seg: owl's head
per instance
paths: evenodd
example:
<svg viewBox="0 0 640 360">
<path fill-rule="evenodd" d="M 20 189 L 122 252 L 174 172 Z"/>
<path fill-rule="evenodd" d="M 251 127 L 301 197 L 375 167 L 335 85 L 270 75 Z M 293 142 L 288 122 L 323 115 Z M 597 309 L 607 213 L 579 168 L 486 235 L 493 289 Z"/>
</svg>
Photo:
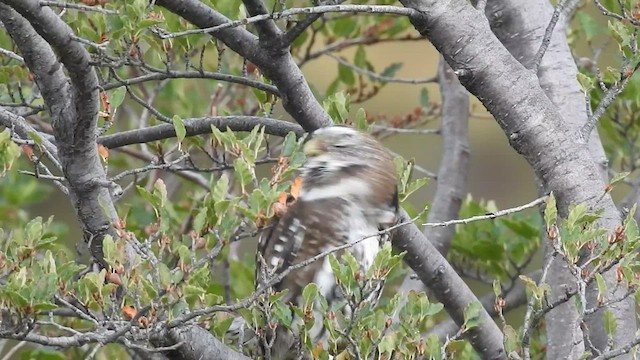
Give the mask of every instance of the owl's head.
<svg viewBox="0 0 640 360">
<path fill-rule="evenodd" d="M 375 181 L 379 178 L 388 181 L 395 181 L 395 172 L 392 157 L 388 150 L 373 137 L 348 126 L 340 125 L 324 127 L 314 131 L 304 145 L 303 150 L 307 158 L 302 170 L 303 188 L 308 189 L 314 186 L 324 186 L 351 179 L 358 182 Z"/>
<path fill-rule="evenodd" d="M 365 165 L 369 163 L 373 160 L 387 154 L 386 150 L 380 145 L 376 139 L 351 127 L 344 125 L 334 125 L 315 130 L 304 144 L 303 150 L 307 158 L 307 164 L 312 167 L 324 164 L 336 169 L 352 166 Z"/>
</svg>

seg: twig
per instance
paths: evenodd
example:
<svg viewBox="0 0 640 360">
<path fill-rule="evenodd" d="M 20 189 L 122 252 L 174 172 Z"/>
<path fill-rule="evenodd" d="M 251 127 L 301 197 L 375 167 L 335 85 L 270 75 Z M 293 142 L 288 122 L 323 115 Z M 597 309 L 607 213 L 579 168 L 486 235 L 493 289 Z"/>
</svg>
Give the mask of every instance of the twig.
<svg viewBox="0 0 640 360">
<path fill-rule="evenodd" d="M 22 57 L 15 53 L 9 50 L 2 48 L 0 48 L 0 54 L 7 56 L 21 63 L 24 63 L 24 59 Z"/>
<path fill-rule="evenodd" d="M 420 84 L 433 83 L 437 82 L 437 77 L 435 76 L 419 79 L 409 79 L 384 76 L 368 70 L 360 68 L 337 56 L 329 53 L 326 55 L 332 58 L 341 64 L 357 72 L 371 77 L 377 80 L 385 82 L 399 83 L 414 84 Z"/>
<path fill-rule="evenodd" d="M 629 343 L 617 349 L 610 351 L 609 351 L 594 358 L 593 360 L 605 360 L 614 358 L 620 355 L 629 353 L 633 347 L 634 347 L 640 344 L 640 336 L 639 336 Z"/>
<path fill-rule="evenodd" d="M 25 340 L 21 341 L 10 349 L 3 357 L 2 360 L 8 360 L 13 359 L 13 356 L 23 347 L 27 344 L 27 341 L 23 341 Z"/>
<path fill-rule="evenodd" d="M 547 27 L 539 49 L 535 56 L 531 65 L 530 66 L 530 70 L 535 74 L 537 74 L 540 64 L 544 55 L 550 44 L 554 29 L 566 4 L 570 0 L 563 0 L 555 7 L 550 21 Z"/>
<path fill-rule="evenodd" d="M 179 37 L 188 35 L 213 33 L 228 28 L 236 27 L 271 19 L 276 20 L 302 14 L 344 13 L 390 14 L 411 17 L 418 15 L 415 9 L 394 6 L 374 5 L 326 5 L 321 6 L 300 8 L 291 9 L 280 12 L 268 14 L 263 14 L 229 22 L 216 26 L 206 28 L 189 30 L 172 33 L 159 34 L 160 38 L 165 39 Z"/>
<path fill-rule="evenodd" d="M 109 83 L 102 86 L 104 91 L 124 86 L 128 86 L 141 83 L 148 81 L 170 79 L 177 79 L 184 78 L 189 79 L 193 78 L 200 79 L 211 79 L 244 85 L 258 89 L 279 96 L 279 91 L 275 86 L 243 77 L 215 72 L 203 71 L 186 71 L 166 70 L 142 75 L 133 78 L 125 79 Z"/>
<path fill-rule="evenodd" d="M 415 129 L 397 128 L 378 125 L 373 125 L 372 128 L 376 130 L 384 131 L 393 133 L 406 134 L 435 134 L 437 135 L 441 133 L 441 129 Z"/>
<path fill-rule="evenodd" d="M 432 227 L 440 227 L 453 225 L 460 224 L 466 224 L 471 222 L 483 220 L 492 219 L 503 216 L 522 211 L 536 206 L 545 202 L 547 198 L 546 195 L 536 199 L 531 202 L 517 207 L 501 210 L 491 214 L 474 216 L 469 218 L 453 220 L 443 222 L 435 223 L 426 223 L 422 225 Z"/>
<path fill-rule="evenodd" d="M 21 174 L 32 176 L 39 179 L 52 180 L 52 181 L 65 182 L 66 178 L 58 176 L 46 175 L 39 174 L 32 172 L 23 170 L 19 170 L 17 171 Z"/>
<path fill-rule="evenodd" d="M 85 11 L 96 12 L 108 15 L 116 15 L 120 12 L 113 10 L 105 9 L 100 7 L 94 6 L 90 6 L 81 4 L 65 2 L 40 0 L 40 5 L 43 6 L 55 7 L 69 9 L 73 9 Z"/>
</svg>

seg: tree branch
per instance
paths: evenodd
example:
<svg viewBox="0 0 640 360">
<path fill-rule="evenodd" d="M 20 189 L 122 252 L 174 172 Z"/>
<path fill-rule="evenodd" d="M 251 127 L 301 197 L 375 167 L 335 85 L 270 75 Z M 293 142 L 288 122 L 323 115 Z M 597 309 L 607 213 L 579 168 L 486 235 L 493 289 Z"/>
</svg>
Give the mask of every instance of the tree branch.
<svg viewBox="0 0 640 360">
<path fill-rule="evenodd" d="M 251 87 L 279 96 L 279 92 L 275 86 L 270 85 L 257 81 L 249 79 L 244 77 L 205 71 L 194 71 L 163 70 L 162 72 L 152 73 L 147 74 L 102 85 L 103 90 L 109 90 L 123 86 L 128 86 L 154 80 L 175 79 L 179 78 L 190 79 L 210 79 L 217 80 L 244 85 Z"/>
<path fill-rule="evenodd" d="M 98 261 L 102 262 L 102 237 L 108 233 L 117 236 L 111 222 L 117 219 L 117 215 L 108 189 L 97 184 L 106 181 L 106 176 L 98 155 L 96 143 L 96 125 L 99 106 L 98 80 L 94 68 L 89 64 L 90 58 L 86 50 L 78 43 L 73 40 L 73 31 L 49 7 L 41 7 L 38 0 L 1 0 L 14 8 L 20 15 L 5 6 L 0 10 L 0 17 L 10 35 L 23 54 L 26 63 L 36 78 L 52 118 L 52 126 L 64 175 L 69 184 L 69 194 L 85 234 L 92 256 Z M 48 44 L 55 49 L 69 76 L 68 81 Z"/>
<path fill-rule="evenodd" d="M 181 328 L 175 328 L 159 332 L 151 338 L 152 343 L 159 347 L 182 343 L 175 351 L 170 351 L 165 353 L 170 359 L 187 360 L 212 359 L 237 360 L 249 360 L 250 358 L 232 350 L 202 327 L 195 325 L 189 325 Z"/>
<path fill-rule="evenodd" d="M 437 179 L 437 187 L 427 220 L 429 223 L 433 223 L 451 220 L 458 217 L 462 201 L 466 191 L 469 157 L 468 123 L 469 117 L 469 95 L 465 88 L 461 86 L 456 76 L 441 57 L 438 70 L 438 82 L 442 95 L 442 121 L 443 153 Z M 432 241 L 440 253 L 446 255 L 456 227 L 445 227 L 438 228 L 425 227 L 424 232 L 426 237 Z"/>
<path fill-rule="evenodd" d="M 186 136 L 192 136 L 211 133 L 211 126 L 215 127 L 223 131 L 228 128 L 234 131 L 250 131 L 257 126 L 264 126 L 266 134 L 274 135 L 284 137 L 290 132 L 294 132 L 297 136 L 301 136 L 305 133 L 302 128 L 296 124 L 276 119 L 251 116 L 220 116 L 218 117 L 186 119 L 184 123 L 186 131 Z M 175 137 L 175 127 L 171 124 L 162 124 L 140 129 L 130 130 L 111 135 L 106 135 L 99 138 L 97 142 L 111 149 L 134 144 L 140 144 Z"/>
<path fill-rule="evenodd" d="M 580 134 L 580 130 L 587 121 L 588 116 L 584 104 L 584 95 L 576 76 L 578 71 L 566 38 L 566 33 L 570 16 L 576 5 L 576 1 L 562 0 L 561 5 L 562 16 L 556 18 L 559 7 L 554 8 L 545 0 L 537 0 L 526 4 L 515 1 L 489 2 L 487 12 L 487 18 L 491 19 L 494 33 L 516 59 L 526 65 L 540 53 L 540 43 L 549 42 L 545 57 L 541 58 L 537 73 L 539 83 L 544 92 L 563 115 L 564 125 L 570 137 Z M 563 303 L 547 315 L 545 323 L 548 339 L 547 357 L 552 358 L 568 358 L 581 352 L 581 330 L 575 326 L 578 316 L 574 305 L 570 303 Z M 548 280 L 552 290 L 550 297 L 552 301 L 565 296 L 566 288 L 576 288 L 576 280 L 567 267 L 563 259 L 556 258 L 552 260 L 550 271 L 553 275 Z M 608 177 L 607 158 L 597 132 L 591 132 L 588 136 L 587 148 L 591 159 L 597 166 L 595 175 L 606 181 Z M 596 335 L 602 328 L 598 319 L 586 317 L 593 322 L 590 328 L 592 334 Z M 604 346 L 608 337 L 601 333 L 595 342 L 596 346 Z M 623 287 L 611 286 L 611 297 L 616 298 Z M 633 334 L 634 329 L 618 331 L 621 337 L 624 333 Z M 553 32 L 548 32 L 553 22 L 557 23 Z M 546 257 L 551 256 L 553 249 L 547 249 Z M 611 222 L 607 228 L 611 229 L 615 226 Z M 626 311 L 630 311 L 632 305 L 628 302 L 628 307 Z M 615 274 L 607 275 L 612 281 Z M 620 318 L 629 317 L 623 313 Z M 635 330 L 635 324 L 631 321 L 631 325 Z M 583 146 L 578 139 L 578 146 Z M 590 286 L 595 292 L 595 285 Z M 547 187 L 544 191 L 552 190 Z M 598 191 L 597 187 L 591 191 Z"/>
<path fill-rule="evenodd" d="M 401 251 L 407 251 L 404 260 L 428 288 L 432 290 L 437 300 L 443 304 L 446 310 L 459 328 L 463 325 L 465 308 L 472 303 L 479 301 L 471 290 L 434 246 L 414 224 L 410 224 L 401 227 L 394 231 L 392 241 L 395 248 Z M 502 341 L 502 333 L 486 311 L 483 308 L 480 312 L 480 320 L 478 326 L 469 330 L 467 337 L 470 342 L 483 359 L 505 359 L 506 357 Z M 409 217 L 403 209 L 399 221 L 406 222 Z"/>
<path fill-rule="evenodd" d="M 286 111 L 308 132 L 318 128 L 332 124 L 332 120 L 317 100 L 311 91 L 301 71 L 287 50 L 279 47 L 269 48 L 261 46 L 253 35 L 243 29 L 230 27 L 216 32 L 215 36 L 224 42 L 230 48 L 258 66 L 265 76 L 272 80 L 280 92 L 283 105 Z M 197 0 L 158 0 L 156 3 L 181 16 L 200 28 L 206 28 L 231 22 L 227 18 Z"/>
<path fill-rule="evenodd" d="M 519 63 L 502 45 L 491 32 L 483 16 L 465 0 L 453 0 L 445 2 L 433 0 L 400 0 L 404 5 L 418 10 L 422 15 L 411 19 L 415 28 L 429 39 L 456 72 L 462 84 L 477 97 L 495 118 L 509 139 L 511 146 L 526 158 L 546 189 L 557 195 L 560 216 L 566 216 L 570 204 L 585 203 L 592 209 L 603 209 L 603 215 L 598 224 L 611 231 L 621 224 L 620 216 L 609 194 L 604 193 L 605 184 L 593 161 L 586 145 L 577 132 L 576 128 L 566 126 L 566 121 L 541 87 L 536 76 Z M 629 324 L 629 330 L 616 332 L 625 339 L 635 333 L 634 314 L 632 303 L 619 306 L 616 312 L 616 317 L 624 317 L 624 322 Z"/>
<path fill-rule="evenodd" d="M 272 19 L 267 19 L 255 23 L 255 26 L 258 31 L 259 35 L 261 41 L 267 41 L 274 40 L 280 37 L 281 33 L 280 30 Z M 242 0 L 242 1 L 250 16 L 265 15 L 269 14 L 263 1 L 261 0 Z"/>
</svg>

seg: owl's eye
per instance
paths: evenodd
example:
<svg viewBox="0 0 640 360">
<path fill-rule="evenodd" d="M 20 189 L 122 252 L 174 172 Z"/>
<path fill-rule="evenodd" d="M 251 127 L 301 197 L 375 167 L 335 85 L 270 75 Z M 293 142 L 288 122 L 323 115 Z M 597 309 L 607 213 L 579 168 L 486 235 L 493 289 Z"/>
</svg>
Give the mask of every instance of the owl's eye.
<svg viewBox="0 0 640 360">
<path fill-rule="evenodd" d="M 333 147 L 338 148 L 345 148 L 349 146 L 347 144 L 337 143 L 338 144 L 334 144 Z"/>
</svg>

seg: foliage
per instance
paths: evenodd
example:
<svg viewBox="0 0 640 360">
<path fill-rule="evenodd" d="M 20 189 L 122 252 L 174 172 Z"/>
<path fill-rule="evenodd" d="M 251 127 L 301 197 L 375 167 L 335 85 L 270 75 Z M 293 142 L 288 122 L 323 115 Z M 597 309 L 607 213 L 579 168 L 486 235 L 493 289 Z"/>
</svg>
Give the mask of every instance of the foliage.
<svg viewBox="0 0 640 360">
<path fill-rule="evenodd" d="M 31 216 L 29 208 L 60 189 L 42 184 L 60 180 L 53 175 L 40 173 L 41 166 L 53 168 L 43 144 L 50 116 L 30 71 L 19 59 L 0 57 L 0 102 L 23 117 L 38 116 L 29 138 L 21 138 L 10 127 L 0 132 L 0 336 L 9 337 L 35 332 L 52 338 L 98 331 L 109 337 L 113 328 L 134 329 L 130 338 L 105 344 L 91 340 L 81 346 L 31 347 L 22 352 L 22 358 L 124 358 L 133 347 L 152 347 L 146 336 L 160 324 L 172 328 L 189 323 L 198 324 L 238 351 L 253 354 L 253 348 L 226 334 L 239 314 L 262 338 L 274 320 L 301 333 L 302 348 L 320 359 L 345 358 L 477 358 L 464 335 L 480 323 L 481 303 L 473 303 L 464 310 L 464 325 L 446 342 L 424 334 L 446 321 L 442 306 L 425 292 L 411 292 L 405 297 L 394 291 L 398 279 L 406 273 L 400 254 L 387 243 L 364 275 L 354 257 L 346 252 L 327 255 L 346 303 L 329 304 L 314 283 L 306 286 L 301 307 L 281 302 L 282 293 L 256 293 L 254 283 L 256 237 L 283 214 L 300 189 L 295 176 L 305 159 L 301 149 L 304 139 L 291 132 L 281 138 L 267 134 L 261 125 L 244 132 L 214 125 L 202 135 L 189 136 L 192 120 L 231 115 L 281 117 L 280 100 L 271 82 L 254 64 L 231 53 L 223 43 L 204 33 L 169 37 L 165 35 L 196 28 L 177 15 L 145 0 L 103 2 L 96 13 L 69 8 L 61 16 L 90 52 L 101 85 L 98 137 L 163 124 L 172 128 L 176 136 L 143 142 L 121 151 L 97 145 L 108 180 L 123 188 L 124 196 L 114 196 L 119 217 L 115 236 L 106 236 L 102 242 L 107 269 L 88 271 L 88 263 L 71 251 L 82 236 L 53 218 Z M 521 352 L 530 343 L 535 356 L 542 354 L 545 337 L 541 320 L 550 309 L 548 283 L 525 276 L 545 243 L 575 271 L 576 281 L 584 287 L 595 282 L 598 288 L 598 306 L 588 309 L 584 292 L 576 291 L 563 300 L 574 302 L 582 317 L 604 305 L 607 288 L 625 287 L 625 297 L 637 295 L 639 264 L 634 255 L 640 240 L 634 206 L 627 206 L 625 222 L 612 232 L 599 227 L 600 211 L 579 203 L 568 209 L 566 218 L 559 218 L 553 196 L 547 199 L 545 214 L 518 214 L 457 225 L 448 260 L 464 278 L 492 285 L 508 352 Z M 371 62 L 368 45 L 389 41 L 421 40 L 406 33 L 412 28 L 408 18 L 381 15 L 353 16 L 326 14 L 294 40 L 290 51 L 299 66 L 340 49 L 355 48 L 353 59 L 338 57 L 336 73 L 326 88 L 313 91 L 335 123 L 347 124 L 381 138 L 389 134 L 377 131 L 377 126 L 410 129 L 441 116 L 424 87 L 413 111 L 393 119 L 367 112 L 361 105 L 391 83 L 404 64 L 395 63 L 377 70 Z M 603 192 L 611 192 L 616 182 L 637 187 L 640 124 L 637 24 L 612 17 L 604 27 L 585 12 L 578 11 L 572 33 L 573 45 L 593 45 L 603 37 L 616 42 L 619 60 L 600 72 L 594 59 L 578 75 L 593 115 L 603 108 L 598 126 L 608 157 L 618 173 Z M 417 174 L 415 160 L 395 157 L 401 203 L 412 217 L 424 214 L 412 209 L 412 196 L 429 182 Z M 502 300 L 519 281 L 526 285 L 531 317 L 506 322 Z M 467 197 L 461 207 L 459 218 L 497 213 L 496 203 Z M 240 0 L 204 2 L 232 20 L 249 17 Z M 326 348 L 312 342 L 310 334 L 322 322 L 329 334 Z M 630 2 L 602 1 L 605 7 L 616 13 L 635 14 Z M 291 1 L 266 1 L 267 9 L 287 10 L 301 4 Z M 619 324 L 611 313 L 604 312 L 603 328 L 611 336 Z M 0 31 L 0 48 L 18 52 L 6 32 Z M 602 272 L 616 268 L 617 284 L 607 283 Z M 278 21 L 285 28 L 295 25 L 302 15 Z M 383 286 L 387 289 L 375 307 L 371 297 Z"/>
</svg>

